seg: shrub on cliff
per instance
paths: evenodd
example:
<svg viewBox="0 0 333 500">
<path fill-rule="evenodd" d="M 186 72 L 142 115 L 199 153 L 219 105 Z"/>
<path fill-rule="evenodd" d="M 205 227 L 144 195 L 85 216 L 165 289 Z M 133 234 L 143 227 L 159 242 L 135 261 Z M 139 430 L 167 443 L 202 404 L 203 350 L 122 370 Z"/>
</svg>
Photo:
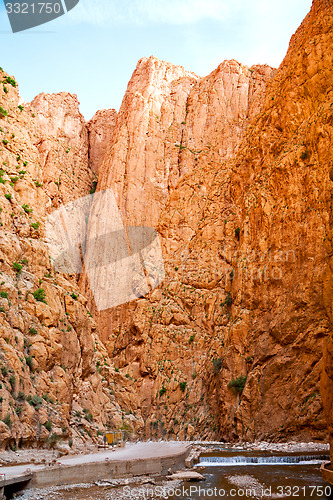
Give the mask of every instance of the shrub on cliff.
<svg viewBox="0 0 333 500">
<path fill-rule="evenodd" d="M 40 288 L 33 292 L 33 297 L 34 295 L 35 300 L 42 302 L 46 304 L 46 294 L 44 289 Z"/>
<path fill-rule="evenodd" d="M 212 360 L 213 366 L 213 370 L 214 374 L 215 374 L 219 373 L 222 367 L 222 360 L 221 358 L 217 358 Z"/>
<path fill-rule="evenodd" d="M 229 388 L 236 394 L 242 394 L 243 391 L 246 383 L 247 377 L 243 375 L 240 376 L 234 379 L 229 382 L 228 387 Z"/>
</svg>

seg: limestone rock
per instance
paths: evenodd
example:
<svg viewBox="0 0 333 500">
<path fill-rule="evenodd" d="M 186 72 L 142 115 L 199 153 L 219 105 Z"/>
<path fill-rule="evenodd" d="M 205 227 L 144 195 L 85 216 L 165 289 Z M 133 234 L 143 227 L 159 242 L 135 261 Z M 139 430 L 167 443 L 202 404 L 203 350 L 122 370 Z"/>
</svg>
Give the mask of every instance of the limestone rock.
<svg viewBox="0 0 333 500">
<path fill-rule="evenodd" d="M 89 137 L 89 160 L 90 166 L 94 173 L 98 175 L 102 161 L 107 150 L 112 142 L 112 137 L 116 126 L 117 116 L 117 112 L 113 108 L 108 110 L 99 110 L 87 124 Z"/>
</svg>

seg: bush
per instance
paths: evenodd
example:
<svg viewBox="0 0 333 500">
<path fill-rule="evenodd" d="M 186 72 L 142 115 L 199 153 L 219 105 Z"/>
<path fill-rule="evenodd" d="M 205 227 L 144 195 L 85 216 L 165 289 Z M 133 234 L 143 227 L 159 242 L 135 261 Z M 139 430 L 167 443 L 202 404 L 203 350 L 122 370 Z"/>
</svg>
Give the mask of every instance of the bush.
<svg viewBox="0 0 333 500">
<path fill-rule="evenodd" d="M 4 377 L 6 377 L 8 375 L 8 371 L 7 367 L 3 365 L 0 369 L 3 376 Z"/>
<path fill-rule="evenodd" d="M 43 400 L 40 396 L 36 395 L 34 395 L 29 401 L 29 403 L 30 405 L 36 407 L 34 408 L 38 408 L 43 405 Z"/>
<path fill-rule="evenodd" d="M 301 159 L 304 160 L 308 159 L 309 157 L 309 152 L 306 150 L 302 152 L 300 156 Z"/>
<path fill-rule="evenodd" d="M 25 394 L 21 391 L 19 391 L 17 395 L 17 400 L 22 401 L 26 400 L 25 399 Z"/>
<path fill-rule="evenodd" d="M 231 307 L 231 306 L 233 302 L 233 300 L 230 292 L 227 292 L 227 295 L 225 300 L 222 304 L 223 306 L 226 305 L 227 307 Z"/>
<path fill-rule="evenodd" d="M 0 106 L 0 118 L 2 118 L 8 115 L 8 113 L 5 109 Z"/>
<path fill-rule="evenodd" d="M 21 273 L 22 269 L 23 269 L 23 265 L 17 262 L 14 262 L 13 264 L 13 268 L 15 272 L 16 270 L 17 274 Z"/>
<path fill-rule="evenodd" d="M 187 384 L 187 382 L 183 381 L 185 382 L 180 382 L 180 388 L 182 392 L 185 392 Z"/>
<path fill-rule="evenodd" d="M 28 214 L 29 214 L 34 210 L 30 208 L 29 205 L 25 204 L 23 204 L 22 207 L 24 211 Z"/>
<path fill-rule="evenodd" d="M 12 424 L 12 422 L 9 414 L 8 413 L 2 421 L 10 428 Z"/>
<path fill-rule="evenodd" d="M 18 109 L 20 109 L 21 113 L 24 109 L 24 106 L 20 105 L 19 104 Z"/>
<path fill-rule="evenodd" d="M 84 411 L 86 420 L 89 420 L 87 421 L 91 422 L 93 421 L 93 417 L 91 413 L 88 409 L 85 408 L 83 411 Z"/>
<path fill-rule="evenodd" d="M 189 344 L 193 343 L 194 339 L 195 339 L 195 335 L 191 335 L 189 339 Z"/>
<path fill-rule="evenodd" d="M 35 300 L 42 302 L 46 304 L 46 294 L 44 289 L 40 288 L 33 292 L 33 297 L 34 295 Z"/>
<path fill-rule="evenodd" d="M 12 78 L 8 76 L 7 75 L 4 79 L 4 82 L 9 84 L 13 86 L 14 87 L 18 86 L 17 85 L 16 81 Z"/>
<path fill-rule="evenodd" d="M 27 365 L 28 365 L 31 371 L 33 368 L 33 358 L 29 355 L 30 356 L 26 356 L 25 359 Z"/>
<path fill-rule="evenodd" d="M 240 229 L 238 226 L 235 230 L 235 237 L 239 242 L 240 236 Z"/>
<path fill-rule="evenodd" d="M 4 291 L 1 291 L 0 293 L 0 297 L 3 298 L 8 299 L 8 293 Z"/>
<path fill-rule="evenodd" d="M 75 300 L 79 299 L 78 298 L 78 295 L 73 292 L 71 295 L 71 297 Z"/>
<path fill-rule="evenodd" d="M 243 391 L 246 383 L 247 377 L 243 375 L 241 375 L 235 379 L 231 380 L 228 385 L 228 389 L 229 388 L 236 394 L 242 394 Z"/>
<path fill-rule="evenodd" d="M 38 230 L 40 226 L 40 223 L 38 222 L 34 222 L 36 223 L 31 223 L 31 227 L 36 230 Z"/>
<path fill-rule="evenodd" d="M 99 181 L 95 180 L 92 183 L 92 189 L 90 190 L 90 194 L 94 194 L 95 193 L 97 188 L 98 182 Z"/>
<path fill-rule="evenodd" d="M 4 145 L 7 145 L 9 141 L 7 139 L 3 139 L 2 142 Z"/>
<path fill-rule="evenodd" d="M 11 375 L 9 378 L 9 382 L 11 386 L 12 390 L 14 390 L 16 381 L 16 379 L 14 375 Z"/>
<path fill-rule="evenodd" d="M 5 193 L 5 198 L 10 201 L 12 198 L 12 194 L 8 193 Z"/>
<path fill-rule="evenodd" d="M 51 431 L 53 426 L 51 421 L 49 419 L 44 425 L 46 429 L 50 432 Z"/>
<path fill-rule="evenodd" d="M 70 438 L 69 437 L 68 442 L 69 447 L 72 447 L 73 445 L 73 440 L 74 439 Z"/>
<path fill-rule="evenodd" d="M 215 374 L 219 373 L 222 367 L 222 360 L 221 358 L 217 358 L 212 360 L 213 366 L 213 370 L 214 374 Z"/>
<path fill-rule="evenodd" d="M 33 335 L 37 335 L 38 333 L 38 332 L 35 328 L 31 327 L 29 329 L 29 334 L 33 336 Z"/>
<path fill-rule="evenodd" d="M 164 395 L 167 391 L 168 390 L 164 387 L 166 386 L 162 386 L 162 387 L 159 392 L 159 395 L 160 397 Z"/>
</svg>

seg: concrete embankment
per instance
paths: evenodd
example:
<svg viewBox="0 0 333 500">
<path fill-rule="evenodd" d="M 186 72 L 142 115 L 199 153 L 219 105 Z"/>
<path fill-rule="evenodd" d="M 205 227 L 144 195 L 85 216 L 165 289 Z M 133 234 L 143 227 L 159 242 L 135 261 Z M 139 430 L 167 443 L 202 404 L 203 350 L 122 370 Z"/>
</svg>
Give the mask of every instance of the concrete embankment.
<svg viewBox="0 0 333 500">
<path fill-rule="evenodd" d="M 28 470 L 33 475 L 26 488 L 43 488 L 51 486 L 67 485 L 85 482 L 84 483 L 143 475 L 166 475 L 169 469 L 175 470 L 183 468 L 191 447 L 187 444 L 171 443 L 140 443 L 132 445 L 128 445 L 124 448 L 115 451 L 109 450 L 94 454 L 69 457 L 60 459 L 56 465 L 52 466 L 30 465 L 0 468 L 0 474 L 5 474 L 6 479 L 18 477 Z"/>
</svg>

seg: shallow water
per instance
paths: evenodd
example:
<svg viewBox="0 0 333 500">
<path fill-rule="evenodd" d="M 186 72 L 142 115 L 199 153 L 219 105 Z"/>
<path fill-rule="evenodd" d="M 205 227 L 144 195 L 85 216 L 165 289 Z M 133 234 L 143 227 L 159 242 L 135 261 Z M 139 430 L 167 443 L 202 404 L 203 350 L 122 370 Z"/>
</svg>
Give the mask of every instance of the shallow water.
<svg viewBox="0 0 333 500">
<path fill-rule="evenodd" d="M 327 500 L 332 498 L 333 487 L 322 480 L 320 473 L 320 464 L 329 459 L 323 452 L 317 453 L 288 454 L 258 451 L 253 453 L 245 450 L 233 450 L 228 448 L 212 453 L 203 454 L 197 466 L 199 471 L 207 478 L 204 482 L 176 484 L 157 480 L 155 485 L 146 485 L 132 484 L 124 487 L 72 486 L 64 488 L 52 488 L 47 490 L 27 491 L 20 499 L 25 500 L 121 500 L 129 499 L 134 500 L 157 499 L 180 500 L 221 499 L 225 498 L 232 499 L 250 498 L 255 499 L 270 499 L 287 498 L 309 500 Z"/>
</svg>

